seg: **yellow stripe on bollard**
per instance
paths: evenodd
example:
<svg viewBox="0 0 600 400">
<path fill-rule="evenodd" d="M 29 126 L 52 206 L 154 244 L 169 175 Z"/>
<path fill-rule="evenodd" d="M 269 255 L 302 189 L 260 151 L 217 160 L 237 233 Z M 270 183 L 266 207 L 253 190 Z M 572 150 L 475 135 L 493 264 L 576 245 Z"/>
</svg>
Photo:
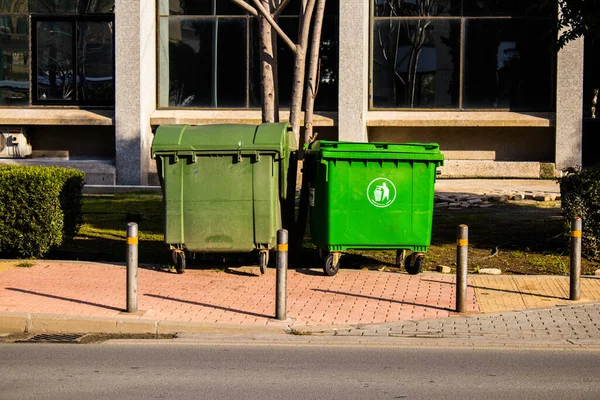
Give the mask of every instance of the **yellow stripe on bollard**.
<svg viewBox="0 0 600 400">
<path fill-rule="evenodd" d="M 278 244 L 277 247 L 277 251 L 283 252 L 284 251 L 288 251 L 288 244 Z"/>
<path fill-rule="evenodd" d="M 571 237 L 575 237 L 578 238 L 582 237 L 582 231 L 580 230 L 573 230 L 575 231 L 571 231 Z"/>
<path fill-rule="evenodd" d="M 468 246 L 468 239 L 457 239 L 457 245 L 463 247 L 464 247 Z"/>
<path fill-rule="evenodd" d="M 138 244 L 138 238 L 136 237 L 128 237 L 127 240 L 127 244 L 130 245 L 134 245 Z"/>
</svg>

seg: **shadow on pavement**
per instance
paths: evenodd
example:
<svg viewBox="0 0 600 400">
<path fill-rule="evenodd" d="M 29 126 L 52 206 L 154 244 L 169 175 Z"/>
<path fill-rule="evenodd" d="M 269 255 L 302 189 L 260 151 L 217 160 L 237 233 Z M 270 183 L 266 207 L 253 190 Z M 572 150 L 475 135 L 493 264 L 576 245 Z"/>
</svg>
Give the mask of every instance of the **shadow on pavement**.
<svg viewBox="0 0 600 400">
<path fill-rule="evenodd" d="M 539 294 L 522 291 L 517 291 L 511 290 L 492 287 L 481 286 L 469 284 L 468 287 L 475 288 L 473 289 L 487 290 L 499 292 L 515 294 L 546 298 L 553 299 L 560 299 L 564 300 L 569 298 L 563 297 L 552 296 L 541 294 Z M 437 283 L 455 285 L 455 283 L 435 280 L 426 279 L 422 279 L 422 281 Z"/>
<path fill-rule="evenodd" d="M 350 293 L 330 290 L 318 289 L 314 288 L 311 290 L 326 293 L 330 293 L 343 295 L 356 297 L 363 298 L 371 300 L 386 301 L 399 304 L 412 306 L 416 306 L 452 312 L 456 310 L 448 308 L 424 304 L 413 303 L 402 301 L 382 298 L 364 295 Z"/>
<path fill-rule="evenodd" d="M 254 273 L 243 271 L 241 271 L 227 267 L 224 270 L 225 273 L 233 275 L 251 277 L 259 277 L 260 275 Z"/>
<path fill-rule="evenodd" d="M 316 271 L 309 269 L 304 268 L 300 268 L 295 270 L 296 272 L 304 275 L 317 276 L 325 276 L 325 274 L 321 271 Z"/>
<path fill-rule="evenodd" d="M 98 307 L 116 311 L 124 311 L 124 309 L 105 305 L 86 301 L 68 298 L 49 294 L 42 293 L 26 290 L 15 288 L 5 288 L 8 290 L 45 297 L 55 299 L 61 300 Z"/>
<path fill-rule="evenodd" d="M 208 307 L 221 310 L 239 313 L 256 317 L 265 318 L 273 318 L 273 315 L 267 315 L 255 313 L 252 312 L 235 309 L 220 306 L 192 301 L 174 298 L 166 296 L 157 295 L 151 294 L 143 294 L 146 296 L 165 300 L 169 300 L 188 304 L 201 306 L 204 307 Z"/>
</svg>

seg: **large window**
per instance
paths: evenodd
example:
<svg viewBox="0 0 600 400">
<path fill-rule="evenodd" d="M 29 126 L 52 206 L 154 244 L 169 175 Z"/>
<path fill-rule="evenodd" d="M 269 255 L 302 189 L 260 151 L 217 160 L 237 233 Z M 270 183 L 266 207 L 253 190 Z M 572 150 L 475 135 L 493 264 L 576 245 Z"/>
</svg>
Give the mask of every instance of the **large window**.
<svg viewBox="0 0 600 400">
<path fill-rule="evenodd" d="M 556 6 L 545 0 L 525 1 L 521 0 L 372 0 L 371 109 L 505 109 L 525 111 L 551 111 L 554 107 L 554 79 L 556 59 L 553 43 L 556 37 L 555 20 L 557 15 Z"/>
<path fill-rule="evenodd" d="M 159 0 L 159 108 L 260 108 L 260 59 L 257 20 L 231 1 L 201 0 Z M 338 32 L 337 14 L 339 8 L 337 0 L 328 0 L 327 5 L 321 47 L 320 81 L 315 107 L 319 110 L 337 110 Z M 277 41 L 280 106 L 289 107 L 294 59 L 292 53 L 282 41 Z M 297 35 L 298 25 L 297 9 L 293 7 L 296 1 L 291 3 L 279 18 L 279 25 L 294 41 Z"/>
<path fill-rule="evenodd" d="M 0 0 L 0 106 L 55 105 L 100 106 L 114 106 L 114 0 Z"/>
<path fill-rule="evenodd" d="M 28 5 L 27 0 L 12 1 L 0 0 L 0 106 L 20 106 L 29 104 L 29 67 L 30 63 L 29 46 L 29 36 Z"/>
</svg>

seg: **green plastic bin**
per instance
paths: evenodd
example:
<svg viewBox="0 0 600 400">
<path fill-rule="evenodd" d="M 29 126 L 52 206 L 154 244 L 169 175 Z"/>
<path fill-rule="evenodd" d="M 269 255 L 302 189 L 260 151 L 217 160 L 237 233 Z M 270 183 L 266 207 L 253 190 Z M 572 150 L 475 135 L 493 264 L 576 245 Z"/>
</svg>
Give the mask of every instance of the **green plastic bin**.
<svg viewBox="0 0 600 400">
<path fill-rule="evenodd" d="M 190 253 L 245 253 L 258 250 L 260 269 L 264 273 L 268 259 L 268 252 L 276 245 L 276 231 L 282 227 L 282 211 L 281 202 L 286 199 L 288 170 L 291 151 L 296 149 L 295 138 L 287 123 L 254 125 L 210 125 L 200 126 L 178 125 L 162 125 L 156 131 L 151 150 L 153 158 L 157 160 L 157 166 L 163 192 L 165 212 L 165 242 L 170 245 L 177 271 L 181 273 L 185 270 L 186 251 Z"/>
<path fill-rule="evenodd" d="M 340 252 L 349 249 L 397 249 L 396 261 L 399 266 L 403 264 L 409 273 L 420 273 L 422 259 L 430 244 L 434 198 L 434 185 L 436 178 L 436 169 L 443 164 L 443 157 L 437 144 L 352 143 L 348 142 L 316 141 L 308 149 L 305 167 L 310 179 L 309 218 L 312 239 L 321 252 L 326 275 L 334 275 L 339 269 Z M 415 252 L 406 258 L 406 251 Z"/>
</svg>

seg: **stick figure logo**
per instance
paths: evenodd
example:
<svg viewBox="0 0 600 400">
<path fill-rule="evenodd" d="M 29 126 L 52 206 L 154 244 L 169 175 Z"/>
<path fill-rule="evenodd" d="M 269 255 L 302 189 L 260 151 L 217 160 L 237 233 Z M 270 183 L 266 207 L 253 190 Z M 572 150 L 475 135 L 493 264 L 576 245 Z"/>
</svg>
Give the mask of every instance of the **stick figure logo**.
<svg viewBox="0 0 600 400">
<path fill-rule="evenodd" d="M 368 184 L 367 193 L 367 197 L 371 204 L 379 208 L 384 208 L 389 206 L 395 201 L 396 197 L 396 188 L 392 181 L 386 178 L 376 178 Z"/>
</svg>

